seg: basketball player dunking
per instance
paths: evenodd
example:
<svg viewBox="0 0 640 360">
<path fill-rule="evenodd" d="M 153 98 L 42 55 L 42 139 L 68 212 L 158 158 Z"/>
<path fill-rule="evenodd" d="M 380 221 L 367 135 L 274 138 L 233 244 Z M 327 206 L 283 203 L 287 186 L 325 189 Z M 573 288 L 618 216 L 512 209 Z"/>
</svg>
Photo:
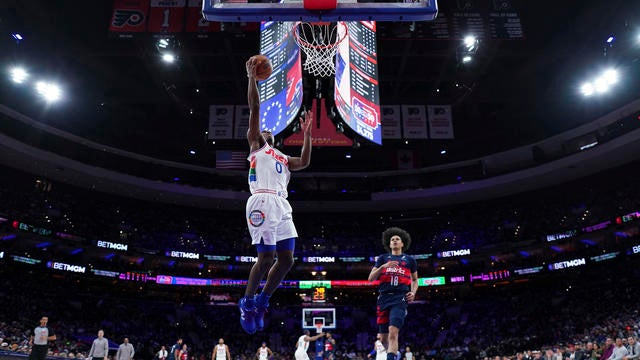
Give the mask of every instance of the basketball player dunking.
<svg viewBox="0 0 640 360">
<path fill-rule="evenodd" d="M 258 360 L 268 360 L 269 357 L 273 354 L 271 350 L 267 347 L 266 342 L 262 342 L 262 344 L 260 348 L 258 350 L 256 354 Z"/>
<path fill-rule="evenodd" d="M 308 352 L 309 342 L 314 341 L 325 335 L 321 332 L 314 336 L 309 336 L 310 334 L 309 330 L 305 330 L 303 335 L 299 337 L 299 338 L 296 344 L 296 350 L 294 354 L 296 360 L 309 360 Z"/>
<path fill-rule="evenodd" d="M 220 337 L 218 344 L 216 344 L 212 353 L 212 355 L 211 360 L 232 360 L 230 354 L 228 347 L 225 343 L 224 345 L 224 339 Z"/>
<path fill-rule="evenodd" d="M 382 235 L 382 244 L 389 253 L 378 256 L 375 264 L 370 273 L 368 280 L 373 281 L 380 279 L 379 292 L 377 303 L 377 322 L 381 336 L 381 340 L 387 351 L 387 360 L 395 360 L 398 349 L 398 334 L 407 314 L 407 303 L 414 300 L 418 285 L 417 265 L 414 258 L 404 253 L 411 245 L 411 237 L 407 232 L 399 228 L 393 227 L 384 231 Z"/>
<path fill-rule="evenodd" d="M 241 315 L 240 320 L 242 327 L 247 333 L 252 334 L 264 327 L 264 316 L 269 306 L 269 300 L 292 266 L 295 241 L 298 235 L 292 219 L 292 210 L 287 198 L 287 187 L 290 177 L 290 171 L 305 169 L 310 164 L 312 119 L 311 112 L 306 112 L 304 118 L 300 120 L 301 130 L 305 133 L 300 157 L 290 157 L 274 148 L 274 137 L 269 131 L 260 131 L 260 101 L 255 77 L 257 60 L 253 57 L 246 62 L 248 81 L 248 101 L 250 109 L 249 126 L 247 136 L 251 152 L 248 158 L 250 162 L 249 183 L 251 194 L 246 206 L 246 214 L 247 224 L 252 240 L 257 250 L 257 261 L 251 269 L 244 297 L 240 300 L 239 305 Z M 266 283 L 260 294 L 256 295 L 259 284 L 265 275 L 267 275 Z"/>
</svg>

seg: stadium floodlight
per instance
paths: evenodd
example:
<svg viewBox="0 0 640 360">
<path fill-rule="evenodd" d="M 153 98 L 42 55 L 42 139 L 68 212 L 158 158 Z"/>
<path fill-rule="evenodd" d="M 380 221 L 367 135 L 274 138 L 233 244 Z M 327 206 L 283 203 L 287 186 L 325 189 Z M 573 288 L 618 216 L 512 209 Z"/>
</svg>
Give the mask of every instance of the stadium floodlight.
<svg viewBox="0 0 640 360">
<path fill-rule="evenodd" d="M 172 53 L 166 53 L 162 55 L 162 60 L 165 62 L 170 64 L 175 62 L 176 58 Z"/>
<path fill-rule="evenodd" d="M 11 34 L 14 39 L 18 41 L 19 41 L 23 40 L 23 36 L 19 33 L 13 33 Z"/>
<path fill-rule="evenodd" d="M 467 35 L 463 40 L 464 44 L 470 52 L 474 48 L 478 41 L 476 37 L 472 35 Z"/>
<path fill-rule="evenodd" d="M 584 96 L 591 96 L 594 92 L 595 90 L 593 84 L 592 84 L 589 82 L 585 83 L 581 86 L 581 91 Z"/>
<path fill-rule="evenodd" d="M 29 76 L 29 75 L 24 68 L 20 67 L 14 67 L 9 70 L 10 76 L 13 82 L 20 84 L 24 82 Z"/>
<path fill-rule="evenodd" d="M 462 60 L 463 63 L 468 63 L 472 61 L 472 56 L 468 55 L 467 55 L 463 57 Z"/>
<path fill-rule="evenodd" d="M 45 101 L 50 102 L 54 102 L 60 99 L 62 95 L 62 92 L 59 86 L 55 84 L 42 81 L 38 81 L 36 84 L 36 91 L 43 97 Z"/>
<path fill-rule="evenodd" d="M 440 151 L 441 156 L 442 155 L 444 155 L 448 152 L 444 149 Z"/>
<path fill-rule="evenodd" d="M 157 46 L 160 48 L 164 49 L 168 48 L 170 43 L 169 40 L 170 39 L 160 39 L 159 41 L 158 39 Z"/>
<path fill-rule="evenodd" d="M 617 83 L 619 78 L 618 73 L 615 69 L 607 69 L 602 75 L 603 80 L 607 82 L 607 84 L 611 85 Z"/>
<path fill-rule="evenodd" d="M 609 84 L 606 79 L 602 76 L 601 76 L 594 81 L 594 87 L 596 92 L 601 94 L 607 92 L 610 88 Z"/>
<path fill-rule="evenodd" d="M 611 44 L 615 41 L 615 37 L 612 35 L 611 35 L 607 38 L 606 42 L 607 44 Z"/>
</svg>

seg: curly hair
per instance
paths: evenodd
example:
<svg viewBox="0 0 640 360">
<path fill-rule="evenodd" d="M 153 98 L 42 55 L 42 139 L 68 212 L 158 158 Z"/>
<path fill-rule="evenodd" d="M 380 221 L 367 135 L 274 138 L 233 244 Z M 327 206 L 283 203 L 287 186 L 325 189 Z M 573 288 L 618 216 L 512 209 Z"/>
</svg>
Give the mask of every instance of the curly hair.
<svg viewBox="0 0 640 360">
<path fill-rule="evenodd" d="M 403 252 L 407 251 L 410 247 L 411 243 L 411 238 L 410 234 L 406 231 L 400 228 L 396 227 L 392 227 L 385 230 L 382 234 L 382 243 L 385 249 L 390 252 L 391 251 L 390 246 L 390 242 L 392 237 L 396 235 L 402 239 L 403 243 Z"/>
</svg>

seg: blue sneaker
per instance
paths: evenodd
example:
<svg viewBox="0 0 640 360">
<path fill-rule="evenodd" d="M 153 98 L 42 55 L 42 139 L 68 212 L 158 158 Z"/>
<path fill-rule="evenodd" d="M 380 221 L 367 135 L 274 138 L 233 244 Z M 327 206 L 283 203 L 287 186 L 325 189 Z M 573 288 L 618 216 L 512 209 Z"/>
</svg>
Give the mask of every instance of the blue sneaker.
<svg viewBox="0 0 640 360">
<path fill-rule="evenodd" d="M 265 295 L 262 293 L 255 297 L 256 315 L 256 326 L 258 331 L 264 330 L 264 314 L 268 311 L 269 305 L 269 301 L 270 295 Z"/>
<path fill-rule="evenodd" d="M 243 330 L 249 334 L 254 334 L 256 331 L 256 317 L 257 313 L 256 311 L 255 300 L 252 298 L 244 297 L 239 301 L 240 317 L 240 322 Z"/>
</svg>

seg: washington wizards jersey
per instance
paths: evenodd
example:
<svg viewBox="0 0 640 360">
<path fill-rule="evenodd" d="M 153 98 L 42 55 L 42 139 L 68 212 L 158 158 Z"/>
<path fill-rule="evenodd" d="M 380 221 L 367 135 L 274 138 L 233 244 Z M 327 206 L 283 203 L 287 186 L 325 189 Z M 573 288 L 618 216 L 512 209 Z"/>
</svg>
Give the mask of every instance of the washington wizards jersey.
<svg viewBox="0 0 640 360">
<path fill-rule="evenodd" d="M 386 263 L 390 261 L 397 261 L 399 266 L 384 268 L 379 278 L 380 283 L 379 288 L 379 294 L 405 294 L 411 290 L 412 277 L 411 274 L 417 272 L 417 264 L 415 260 L 412 256 L 405 254 L 400 255 L 384 254 L 377 257 L 375 268 L 379 268 Z"/>
<path fill-rule="evenodd" d="M 278 150 L 265 143 L 265 145 L 260 149 L 250 153 L 247 159 L 250 163 L 248 179 L 249 187 L 252 194 L 261 193 L 271 193 L 286 198 L 287 196 L 287 188 L 290 177 L 290 172 L 288 166 L 288 157 Z"/>
</svg>

